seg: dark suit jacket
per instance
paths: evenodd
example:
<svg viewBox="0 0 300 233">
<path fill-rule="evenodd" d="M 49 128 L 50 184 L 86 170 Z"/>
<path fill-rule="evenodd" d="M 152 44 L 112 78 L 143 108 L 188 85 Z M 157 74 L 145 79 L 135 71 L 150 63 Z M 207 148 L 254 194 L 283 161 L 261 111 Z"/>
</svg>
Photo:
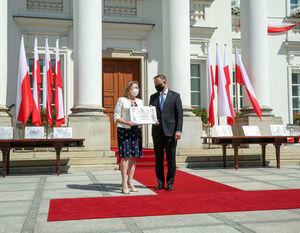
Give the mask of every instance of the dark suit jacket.
<svg viewBox="0 0 300 233">
<path fill-rule="evenodd" d="M 183 118 L 183 112 L 181 99 L 179 94 L 169 89 L 166 98 L 163 109 L 163 111 L 161 111 L 159 97 L 160 99 L 160 93 L 158 92 L 152 95 L 151 96 L 149 105 L 154 106 L 156 107 L 157 117 L 157 118 L 160 123 L 159 125 L 153 125 L 152 128 L 152 136 L 156 136 L 160 135 L 162 129 L 166 136 L 174 136 L 176 131 L 182 132 Z"/>
</svg>

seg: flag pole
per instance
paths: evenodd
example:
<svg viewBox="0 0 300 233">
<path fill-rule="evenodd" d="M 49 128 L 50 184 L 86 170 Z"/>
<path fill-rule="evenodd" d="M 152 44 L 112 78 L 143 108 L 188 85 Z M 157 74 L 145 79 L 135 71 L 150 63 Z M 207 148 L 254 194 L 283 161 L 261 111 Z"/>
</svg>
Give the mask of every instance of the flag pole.
<svg viewBox="0 0 300 233">
<path fill-rule="evenodd" d="M 238 85 L 237 80 L 235 77 L 236 84 L 235 89 L 236 87 L 236 113 L 237 121 L 239 118 L 239 103 L 238 98 L 239 100 L 238 91 Z M 235 74 L 236 76 L 236 73 Z"/>
</svg>

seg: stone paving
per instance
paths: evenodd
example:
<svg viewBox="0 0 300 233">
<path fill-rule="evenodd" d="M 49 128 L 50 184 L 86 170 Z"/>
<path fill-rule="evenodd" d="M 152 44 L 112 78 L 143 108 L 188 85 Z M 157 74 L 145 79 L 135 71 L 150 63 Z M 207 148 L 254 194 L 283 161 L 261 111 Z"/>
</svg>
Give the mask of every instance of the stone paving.
<svg viewBox="0 0 300 233">
<path fill-rule="evenodd" d="M 114 171 L 88 172 L 75 172 L 58 176 L 54 174 L 28 175 L 11 175 L 0 179 L 0 233 L 21 232 L 52 233 L 65 232 L 63 233 L 76 232 L 80 233 L 89 232 L 130 232 L 137 233 L 141 232 L 150 233 L 162 232 L 166 233 L 187 232 L 217 232 L 226 233 L 243 232 L 247 233 L 254 232 L 277 232 L 284 233 L 289 232 L 296 233 L 300 232 L 300 209 L 219 213 L 141 217 L 83 220 L 51 222 L 47 222 L 47 217 L 50 199 L 57 198 L 67 198 L 121 196 L 120 184 L 121 180 L 119 171 Z M 237 171 L 232 168 L 222 169 L 180 169 L 189 173 L 241 189 L 248 190 L 300 189 L 300 165 L 286 165 L 279 169 L 274 167 L 260 168 L 241 168 Z M 129 195 L 154 195 L 156 194 L 135 180 L 135 185 L 140 191 Z"/>
</svg>

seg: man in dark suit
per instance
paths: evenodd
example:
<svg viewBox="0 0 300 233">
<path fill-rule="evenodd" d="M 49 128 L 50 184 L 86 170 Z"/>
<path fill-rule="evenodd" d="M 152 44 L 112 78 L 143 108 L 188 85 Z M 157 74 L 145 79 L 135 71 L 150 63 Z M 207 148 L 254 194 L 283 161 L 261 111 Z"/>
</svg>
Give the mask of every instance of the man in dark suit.
<svg viewBox="0 0 300 233">
<path fill-rule="evenodd" d="M 182 104 L 181 99 L 179 94 L 173 91 L 168 89 L 166 76 L 162 75 L 158 75 L 154 77 L 154 82 L 157 93 L 151 95 L 150 100 L 150 105 L 156 107 L 158 123 L 152 126 L 152 134 L 154 146 L 155 158 L 155 168 L 158 185 L 154 190 L 159 190 L 164 188 L 165 184 L 164 169 L 164 150 L 166 151 L 166 155 L 168 167 L 167 180 L 167 190 L 172 192 L 176 169 L 176 152 L 177 140 L 181 139 L 183 120 L 183 115 Z"/>
</svg>

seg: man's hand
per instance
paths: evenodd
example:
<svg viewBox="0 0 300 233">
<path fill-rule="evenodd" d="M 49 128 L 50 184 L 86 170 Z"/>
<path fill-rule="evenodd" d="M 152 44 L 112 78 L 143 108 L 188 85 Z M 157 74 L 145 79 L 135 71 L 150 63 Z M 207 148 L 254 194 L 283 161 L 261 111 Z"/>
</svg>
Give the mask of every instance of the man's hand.
<svg viewBox="0 0 300 233">
<path fill-rule="evenodd" d="M 178 131 L 174 134 L 176 135 L 174 136 L 176 141 L 181 139 L 181 137 L 182 133 Z"/>
<path fill-rule="evenodd" d="M 153 125 L 157 125 L 156 126 L 160 124 L 161 123 L 157 122 Z"/>
</svg>

